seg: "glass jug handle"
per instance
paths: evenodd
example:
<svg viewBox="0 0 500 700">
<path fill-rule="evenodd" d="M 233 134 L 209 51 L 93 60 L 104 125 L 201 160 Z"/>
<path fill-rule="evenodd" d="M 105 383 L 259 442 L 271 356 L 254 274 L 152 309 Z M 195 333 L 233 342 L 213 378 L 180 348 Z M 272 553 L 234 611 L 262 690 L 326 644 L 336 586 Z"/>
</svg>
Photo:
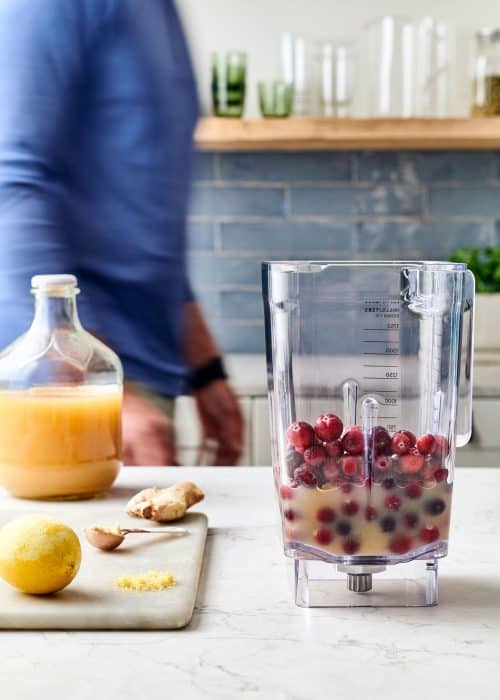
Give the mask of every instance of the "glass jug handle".
<svg viewBox="0 0 500 700">
<path fill-rule="evenodd" d="M 473 348 L 474 326 L 474 312 L 475 280 L 471 271 L 467 269 L 465 278 L 464 293 L 464 304 L 462 334 L 462 347 L 459 386 L 459 394 L 457 423 L 456 446 L 461 447 L 467 444 L 471 436 L 472 428 L 473 371 Z"/>
</svg>

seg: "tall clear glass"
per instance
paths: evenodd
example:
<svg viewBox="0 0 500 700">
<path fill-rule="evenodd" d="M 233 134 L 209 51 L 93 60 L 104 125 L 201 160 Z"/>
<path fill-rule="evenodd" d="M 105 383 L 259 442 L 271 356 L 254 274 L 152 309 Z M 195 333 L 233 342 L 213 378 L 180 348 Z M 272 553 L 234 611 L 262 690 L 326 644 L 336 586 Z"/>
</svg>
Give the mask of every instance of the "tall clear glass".
<svg viewBox="0 0 500 700">
<path fill-rule="evenodd" d="M 295 560 L 296 601 L 301 605 L 428 605 L 437 603 L 437 561 L 447 553 L 456 446 L 467 444 L 471 429 L 472 349 L 474 278 L 465 265 L 440 262 L 282 262 L 264 263 L 263 280 L 274 474 L 281 511 L 285 554 Z"/>
<path fill-rule="evenodd" d="M 76 278 L 71 275 L 40 275 L 33 278 L 32 289 L 35 299 L 35 313 L 30 329 L 0 354 L 0 484 L 16 497 L 39 499 L 63 499 L 86 498 L 106 490 L 114 481 L 122 464 L 121 419 L 123 373 L 119 359 L 107 346 L 83 328 L 78 317 L 76 302 L 78 291 Z"/>
</svg>

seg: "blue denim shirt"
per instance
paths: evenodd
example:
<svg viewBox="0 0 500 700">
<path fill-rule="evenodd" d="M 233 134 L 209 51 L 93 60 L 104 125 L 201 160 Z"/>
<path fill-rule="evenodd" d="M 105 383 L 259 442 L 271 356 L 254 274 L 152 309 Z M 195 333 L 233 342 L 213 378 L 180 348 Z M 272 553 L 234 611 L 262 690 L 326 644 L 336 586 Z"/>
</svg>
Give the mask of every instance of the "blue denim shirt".
<svg viewBox="0 0 500 700">
<path fill-rule="evenodd" d="M 28 327 L 32 313 L 29 280 L 36 273 L 66 272 L 77 274 L 82 292 L 79 303 L 83 326 L 103 336 L 122 358 L 127 376 L 165 394 L 176 395 L 184 390 L 185 370 L 179 350 L 183 305 L 191 296 L 185 261 L 185 227 L 191 159 L 191 142 L 198 109 L 194 78 L 182 29 L 172 0 L 0 0 L 0 347 L 5 346 Z"/>
</svg>

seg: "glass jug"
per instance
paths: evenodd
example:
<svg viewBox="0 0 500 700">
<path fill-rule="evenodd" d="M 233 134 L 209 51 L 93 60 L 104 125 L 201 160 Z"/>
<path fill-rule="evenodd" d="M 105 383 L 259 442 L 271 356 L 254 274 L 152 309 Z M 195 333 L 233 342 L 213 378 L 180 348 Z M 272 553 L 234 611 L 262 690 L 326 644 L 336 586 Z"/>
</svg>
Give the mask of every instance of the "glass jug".
<svg viewBox="0 0 500 700">
<path fill-rule="evenodd" d="M 16 497 L 39 499 L 67 499 L 88 497 L 105 490 L 114 482 L 121 466 L 121 416 L 123 375 L 120 360 L 108 347 L 82 328 L 76 308 L 77 280 L 73 275 L 40 275 L 32 278 L 32 291 L 35 297 L 35 313 L 31 328 L 0 354 L 0 484 Z"/>
<path fill-rule="evenodd" d="M 285 555 L 294 559 L 295 595 L 298 606 L 429 605 L 436 604 L 438 559 L 447 554 L 455 454 L 455 447 L 467 444 L 471 433 L 472 350 L 474 278 L 465 265 L 437 262 L 294 262 L 263 263 L 263 282 L 274 476 L 280 505 Z"/>
<path fill-rule="evenodd" d="M 476 34 L 474 66 L 473 101 L 471 115 L 476 117 L 500 115 L 500 29 L 483 29 Z"/>
</svg>

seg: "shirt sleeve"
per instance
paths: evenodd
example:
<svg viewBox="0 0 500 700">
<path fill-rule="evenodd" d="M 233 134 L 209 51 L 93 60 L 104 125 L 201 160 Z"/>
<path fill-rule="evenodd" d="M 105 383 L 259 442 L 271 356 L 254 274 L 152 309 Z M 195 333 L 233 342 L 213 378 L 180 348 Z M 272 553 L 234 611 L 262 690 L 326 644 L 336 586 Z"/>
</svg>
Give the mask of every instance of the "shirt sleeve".
<svg viewBox="0 0 500 700">
<path fill-rule="evenodd" d="M 86 20 L 78 0 L 3 0 L 0 4 L 0 93 L 2 101 L 0 112 L 0 302 L 19 298 L 21 293 L 26 294 L 30 277 L 35 273 L 72 272 L 73 263 L 66 235 L 65 219 L 64 154 L 71 131 L 72 114 L 76 108 L 83 72 L 83 54 L 86 37 Z"/>
</svg>

